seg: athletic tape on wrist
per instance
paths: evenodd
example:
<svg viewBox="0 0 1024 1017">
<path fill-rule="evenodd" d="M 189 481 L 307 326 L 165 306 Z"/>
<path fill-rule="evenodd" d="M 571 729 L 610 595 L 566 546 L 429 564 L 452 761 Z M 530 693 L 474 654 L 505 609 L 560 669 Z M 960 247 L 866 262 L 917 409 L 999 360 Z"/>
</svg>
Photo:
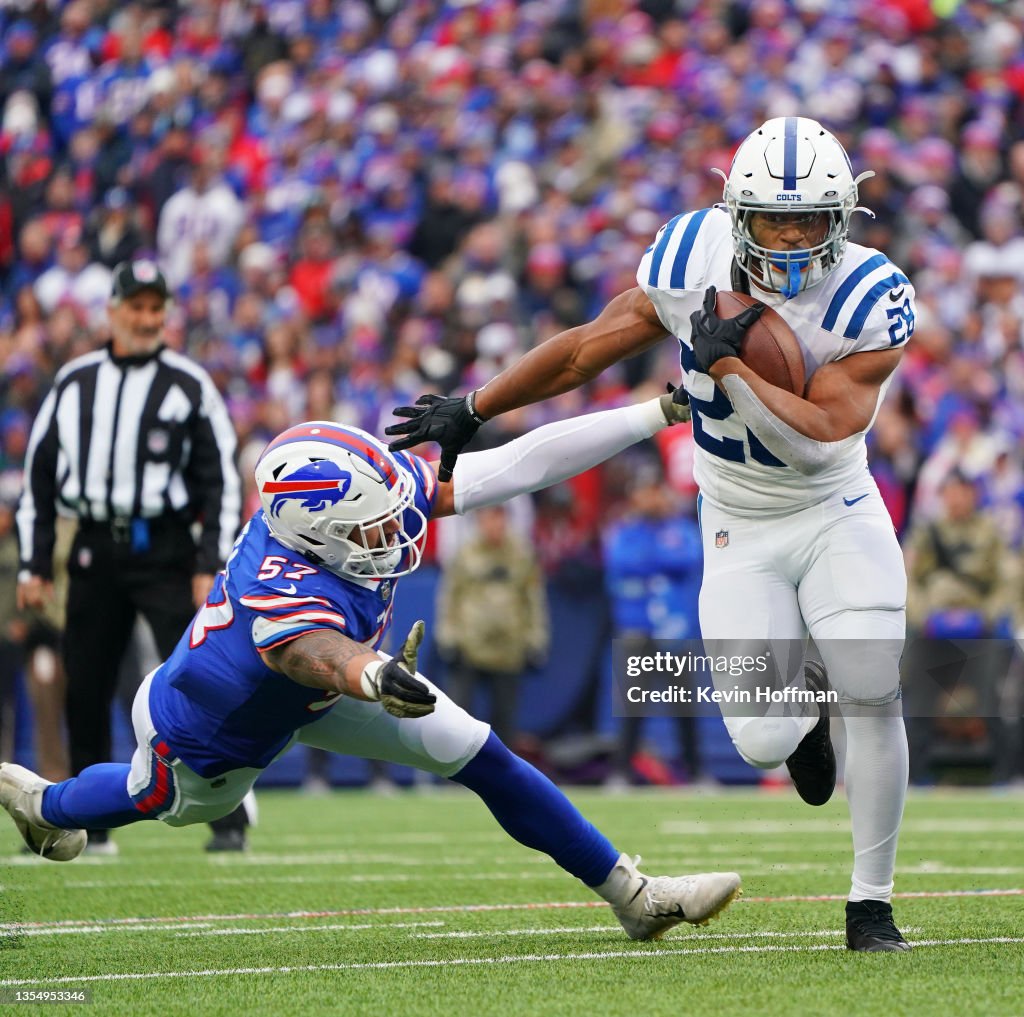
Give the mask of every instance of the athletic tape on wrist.
<svg viewBox="0 0 1024 1017">
<path fill-rule="evenodd" d="M 379 682 L 379 673 L 384 665 L 384 661 L 374 660 L 364 666 L 360 678 L 360 687 L 365 697 L 371 701 L 379 701 L 380 697 Z"/>
</svg>

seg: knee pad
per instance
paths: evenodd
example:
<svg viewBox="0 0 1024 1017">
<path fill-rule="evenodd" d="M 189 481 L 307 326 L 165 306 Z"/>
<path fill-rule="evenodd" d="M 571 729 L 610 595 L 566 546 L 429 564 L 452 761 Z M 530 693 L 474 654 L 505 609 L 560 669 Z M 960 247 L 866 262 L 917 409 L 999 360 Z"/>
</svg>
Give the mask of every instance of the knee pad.
<svg viewBox="0 0 1024 1017">
<path fill-rule="evenodd" d="M 803 735 L 805 726 L 801 718 L 782 716 L 754 718 L 727 718 L 726 724 L 733 742 L 742 758 L 756 768 L 773 768 L 784 762 L 797 747 Z"/>
</svg>

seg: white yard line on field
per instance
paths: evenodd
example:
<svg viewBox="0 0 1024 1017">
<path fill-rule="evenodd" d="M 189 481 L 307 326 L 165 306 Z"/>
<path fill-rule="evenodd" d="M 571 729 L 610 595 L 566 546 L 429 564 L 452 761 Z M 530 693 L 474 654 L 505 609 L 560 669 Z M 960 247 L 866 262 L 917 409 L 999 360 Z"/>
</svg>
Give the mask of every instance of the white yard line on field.
<svg viewBox="0 0 1024 1017">
<path fill-rule="evenodd" d="M 200 884 L 204 886 L 269 884 L 274 883 L 299 884 L 323 884 L 328 876 L 298 876 L 288 877 L 266 876 L 254 872 L 250 877 L 215 877 L 198 875 L 194 876 L 151 880 L 133 880 L 129 883 L 132 889 L 180 886 L 187 884 Z M 459 881 L 488 882 L 549 879 L 565 879 L 565 873 L 554 868 L 550 871 L 533 871 L 473 873 L 445 873 L 445 881 Z M 346 874 L 343 878 L 346 884 L 426 883 L 428 878 L 420 873 Z M 123 876 L 119 879 L 79 881 L 64 883 L 61 888 L 65 890 L 80 889 L 103 889 L 124 888 L 125 880 Z"/>
<path fill-rule="evenodd" d="M 446 923 L 440 920 L 402 923 L 383 922 L 360 924 L 338 924 L 307 926 L 286 926 L 261 928 L 220 929 L 212 927 L 209 922 L 190 923 L 188 932 L 183 932 L 181 924 L 146 924 L 98 925 L 94 924 L 68 927 L 21 928 L 10 924 L 0 927 L 0 940 L 25 936 L 36 937 L 58 935 L 124 933 L 173 932 L 179 937 L 252 934 L 287 932 L 324 931 L 358 931 L 374 929 L 379 930 L 443 927 Z"/>
<path fill-rule="evenodd" d="M 436 933 L 415 933 L 409 938 L 418 939 L 458 939 L 487 938 L 501 936 L 542 935 L 588 933 L 622 933 L 619 925 L 606 925 L 586 927 L 546 927 L 489 931 L 452 931 Z M 845 929 L 822 930 L 791 932 L 778 932 L 772 931 L 741 933 L 710 933 L 703 931 L 691 933 L 702 941 L 711 940 L 732 940 L 778 938 L 796 938 L 845 935 Z M 904 927 L 900 930 L 905 934 L 922 931 L 919 927 Z"/>
<path fill-rule="evenodd" d="M 196 932 L 192 931 L 185 932 L 177 931 L 175 938 L 183 938 L 208 936 L 255 935 L 273 933 L 348 931 L 382 930 L 402 929 L 445 926 L 445 921 L 426 921 L 424 922 L 393 923 L 337 924 L 306 926 L 284 926 L 260 928 L 246 927 L 241 928 L 217 929 Z M 138 931 L 147 931 L 147 927 L 141 927 Z"/>
<path fill-rule="evenodd" d="M 846 819 L 801 819 L 784 821 L 768 820 L 734 821 L 672 820 L 659 823 L 659 831 L 664 834 L 705 836 L 706 835 L 741 834 L 751 837 L 773 834 L 801 836 L 807 834 L 848 834 L 849 825 Z M 1024 832 L 1024 819 L 988 820 L 958 819 L 920 820 L 905 820 L 901 828 L 901 838 L 918 834 L 945 833 L 1009 833 Z"/>
<path fill-rule="evenodd" d="M 748 859 L 743 866 L 744 879 L 790 873 L 812 872 L 816 873 L 845 872 L 849 863 L 825 861 L 811 862 L 776 862 L 765 859 Z M 1024 874 L 1024 866 L 956 866 L 929 860 L 899 869 L 902 875 L 942 875 L 1011 876 Z M 132 881 L 133 888 L 157 889 L 164 887 L 197 884 L 212 886 L 252 885 L 254 877 L 212 877 L 198 873 L 193 875 L 174 878 Z M 444 878 L 453 881 L 498 881 L 563 878 L 563 873 L 553 870 L 533 872 L 528 871 L 473 873 L 446 873 Z M 347 883 L 379 884 L 420 882 L 424 877 L 415 874 L 391 872 L 375 874 L 365 873 L 346 876 Z M 110 880 L 85 880 L 65 883 L 62 888 L 66 890 L 110 889 L 123 886 L 123 877 L 114 872 Z M 290 876 L 261 875 L 257 879 L 264 884 L 310 885 L 322 883 L 325 877 L 314 875 Z M 707 859 L 689 864 L 672 862 L 657 866 L 662 869 L 679 865 L 689 869 L 708 868 Z"/>
<path fill-rule="evenodd" d="M 413 907 L 363 908 L 336 910 L 187 915 L 183 916 L 122 917 L 105 919 L 71 919 L 43 922 L 0 923 L 0 933 L 52 928 L 70 928 L 101 925 L 124 926 L 163 924 L 197 928 L 201 923 L 384 916 L 392 915 L 455 914 L 485 912 L 570 910 L 607 907 L 602 900 L 585 901 L 447 905 Z M 1024 896 L 1024 888 L 1004 889 L 901 892 L 893 895 L 894 899 L 990 897 L 1009 897 Z M 792 895 L 780 896 L 743 897 L 737 904 L 743 906 L 755 903 L 796 903 L 845 901 L 845 895 Z"/>
<path fill-rule="evenodd" d="M 0 988 L 44 984 L 48 987 L 91 983 L 228 976 L 294 974 L 364 970 L 410 969 L 461 966 L 474 966 L 575 961 L 595 961 L 626 958 L 653 960 L 689 955 L 838 951 L 847 949 L 844 944 L 817 943 L 802 945 L 739 945 L 678 948 L 655 948 L 558 954 L 509 955 L 485 957 L 345 963 L 318 965 L 280 966 L 172 971 L 151 971 L 24 979 L 1 979 Z M 914 947 L 973 945 L 1004 945 L 1024 943 L 1024 937 L 965 938 L 915 941 Z"/>
<path fill-rule="evenodd" d="M 108 924 L 90 924 L 71 927 L 30 928 L 7 925 L 0 927 L 0 938 L 6 937 L 63 935 L 80 934 L 102 934 L 111 932 L 132 931 L 180 931 L 181 925 L 152 924 L 143 926 L 112 926 Z M 204 929 L 212 928 L 208 923 L 197 923 L 191 928 Z"/>
<path fill-rule="evenodd" d="M 211 867 L 242 867 L 272 865 L 293 866 L 322 865 L 380 864 L 410 868 L 476 866 L 480 865 L 480 858 L 458 857 L 433 857 L 411 858 L 407 856 L 370 853 L 326 852 L 298 853 L 246 852 L 242 853 L 214 855 L 206 860 Z M 499 864 L 523 864 L 550 865 L 550 858 L 541 855 L 489 856 L 487 860 Z"/>
</svg>

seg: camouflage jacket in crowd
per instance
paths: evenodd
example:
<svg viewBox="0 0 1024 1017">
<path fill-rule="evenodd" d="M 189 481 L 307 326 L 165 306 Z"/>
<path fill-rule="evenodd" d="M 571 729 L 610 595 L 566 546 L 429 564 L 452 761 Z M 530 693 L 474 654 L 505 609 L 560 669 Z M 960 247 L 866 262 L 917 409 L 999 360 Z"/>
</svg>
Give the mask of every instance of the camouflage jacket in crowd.
<svg viewBox="0 0 1024 1017">
<path fill-rule="evenodd" d="M 519 673 L 533 660 L 538 660 L 546 654 L 549 640 L 549 618 L 543 576 L 532 548 L 518 539 L 509 538 L 498 546 L 489 546 L 476 539 L 461 548 L 445 568 L 439 596 L 436 636 L 439 646 L 450 655 L 456 655 L 462 664 L 489 671 Z"/>
</svg>

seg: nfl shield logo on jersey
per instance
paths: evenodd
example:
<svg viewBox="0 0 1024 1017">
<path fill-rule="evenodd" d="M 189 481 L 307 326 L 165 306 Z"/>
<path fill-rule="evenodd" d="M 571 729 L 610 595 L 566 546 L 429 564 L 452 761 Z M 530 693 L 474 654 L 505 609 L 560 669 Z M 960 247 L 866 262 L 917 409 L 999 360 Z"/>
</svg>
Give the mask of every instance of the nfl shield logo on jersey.
<svg viewBox="0 0 1024 1017">
<path fill-rule="evenodd" d="M 716 549 L 726 548 L 729 544 L 729 534 L 728 530 L 717 530 L 715 536 L 715 545 Z"/>
</svg>

